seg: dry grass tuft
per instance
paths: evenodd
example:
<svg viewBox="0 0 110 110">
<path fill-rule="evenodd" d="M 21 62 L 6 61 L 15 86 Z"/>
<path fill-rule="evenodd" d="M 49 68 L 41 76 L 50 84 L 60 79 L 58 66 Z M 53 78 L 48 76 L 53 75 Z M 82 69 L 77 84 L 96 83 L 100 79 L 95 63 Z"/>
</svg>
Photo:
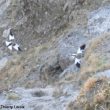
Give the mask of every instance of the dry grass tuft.
<svg viewBox="0 0 110 110">
<path fill-rule="evenodd" d="M 85 58 L 88 59 L 91 54 L 91 52 L 92 54 L 94 50 L 99 46 L 100 46 L 101 42 L 102 44 L 102 39 L 98 37 L 99 38 L 92 39 L 90 43 L 88 48 L 86 50 Z"/>
<path fill-rule="evenodd" d="M 85 87 L 87 91 L 84 93 L 79 95 L 76 101 L 72 102 L 71 101 L 68 105 L 68 109 L 66 110 L 110 110 L 110 86 L 109 79 L 102 78 L 100 79 L 91 78 L 87 80 L 85 84 Z M 92 91 L 89 90 L 92 88 Z"/>
<path fill-rule="evenodd" d="M 103 91 L 101 91 L 94 96 L 94 103 L 100 103 L 104 101 L 105 101 L 106 97 L 105 91 L 101 90 Z"/>
<path fill-rule="evenodd" d="M 96 72 L 98 70 L 99 66 L 100 60 L 97 56 L 96 54 L 91 54 L 88 59 L 87 59 L 85 63 L 87 63 L 83 66 L 82 66 L 81 70 L 81 74 L 89 73 Z"/>
<path fill-rule="evenodd" d="M 8 99 L 11 100 L 20 100 L 21 98 L 21 96 L 19 94 L 15 93 L 9 93 L 7 96 Z"/>
<path fill-rule="evenodd" d="M 89 42 L 89 46 L 86 50 L 85 58 L 88 59 L 92 52 L 93 53 L 97 53 L 95 50 L 99 47 L 103 45 L 105 43 L 106 43 L 107 40 L 110 40 L 110 34 L 106 33 L 108 34 L 104 34 L 95 38 L 94 38 Z"/>
<path fill-rule="evenodd" d="M 79 72 L 83 75 L 84 74 L 88 75 L 86 74 L 91 73 L 95 73 L 99 71 L 105 70 L 110 68 L 110 64 L 109 61 L 110 57 L 109 57 L 110 55 L 109 50 L 107 54 L 105 47 L 107 45 L 109 49 L 109 45 L 110 46 L 108 41 L 110 40 L 110 34 L 105 34 L 103 35 L 96 38 L 94 38 L 90 41 L 85 53 L 84 60 L 85 61 L 83 66 L 82 64 L 81 72 Z"/>
<path fill-rule="evenodd" d="M 82 89 L 81 90 L 80 94 L 84 94 L 83 95 L 87 93 L 88 92 L 89 92 L 97 86 L 97 84 L 99 84 L 100 83 L 101 85 L 101 82 L 105 81 L 107 79 L 104 77 L 97 78 L 93 77 L 91 77 L 86 80 L 88 81 L 85 81 Z"/>
<path fill-rule="evenodd" d="M 97 79 L 95 78 L 89 78 L 84 84 L 84 89 L 83 87 L 84 91 L 88 91 L 92 89 L 95 85 L 97 81 Z"/>
</svg>

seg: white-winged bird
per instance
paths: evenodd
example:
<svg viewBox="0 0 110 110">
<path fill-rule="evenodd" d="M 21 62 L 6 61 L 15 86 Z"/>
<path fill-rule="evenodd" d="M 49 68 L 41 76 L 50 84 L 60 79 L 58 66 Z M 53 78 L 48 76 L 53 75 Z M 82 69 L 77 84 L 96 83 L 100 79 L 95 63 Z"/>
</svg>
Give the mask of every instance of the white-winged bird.
<svg viewBox="0 0 110 110">
<path fill-rule="evenodd" d="M 12 51 L 12 42 L 8 41 L 5 41 L 5 43 L 8 48 L 8 49 Z"/>
<path fill-rule="evenodd" d="M 80 46 L 77 51 L 77 54 L 82 54 L 86 47 L 86 45 L 84 44 Z"/>
<path fill-rule="evenodd" d="M 11 44 L 13 44 L 9 41 L 5 41 L 5 43 L 7 47 Z"/>
<path fill-rule="evenodd" d="M 75 58 L 75 65 L 79 68 L 80 68 L 81 62 L 81 60 L 77 58 Z"/>
<path fill-rule="evenodd" d="M 13 44 L 13 48 L 17 51 L 22 51 L 19 45 L 17 44 Z"/>
</svg>

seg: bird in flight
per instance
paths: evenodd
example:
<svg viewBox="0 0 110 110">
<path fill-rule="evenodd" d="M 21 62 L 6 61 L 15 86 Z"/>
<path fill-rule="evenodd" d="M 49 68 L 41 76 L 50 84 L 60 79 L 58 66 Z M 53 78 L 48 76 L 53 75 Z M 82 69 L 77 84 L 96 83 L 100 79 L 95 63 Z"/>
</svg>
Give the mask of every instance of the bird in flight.
<svg viewBox="0 0 110 110">
<path fill-rule="evenodd" d="M 81 65 L 81 60 L 77 58 L 75 58 L 75 64 L 79 69 Z"/>
<path fill-rule="evenodd" d="M 13 48 L 17 51 L 22 51 L 19 45 L 17 44 L 13 44 Z"/>
<path fill-rule="evenodd" d="M 86 47 L 86 45 L 84 44 L 80 46 L 77 51 L 77 54 L 82 54 L 84 51 Z"/>
<path fill-rule="evenodd" d="M 82 44 L 84 45 L 81 45 L 78 49 L 76 54 L 72 54 L 71 57 L 73 61 L 74 59 L 74 65 L 75 63 L 76 67 L 80 68 L 81 66 L 81 59 L 83 56 L 84 51 L 86 47 L 86 44 Z"/>
<path fill-rule="evenodd" d="M 12 31 L 12 29 L 10 29 L 8 37 L 8 40 L 5 41 L 5 44 L 8 49 L 12 51 L 13 49 L 17 51 L 22 51 L 20 47 L 20 45 L 15 42 L 15 37 Z M 14 41 L 13 42 L 13 40 L 14 40 Z"/>
<path fill-rule="evenodd" d="M 5 43 L 8 48 L 8 49 L 12 51 L 12 42 L 8 41 L 5 41 Z"/>
</svg>

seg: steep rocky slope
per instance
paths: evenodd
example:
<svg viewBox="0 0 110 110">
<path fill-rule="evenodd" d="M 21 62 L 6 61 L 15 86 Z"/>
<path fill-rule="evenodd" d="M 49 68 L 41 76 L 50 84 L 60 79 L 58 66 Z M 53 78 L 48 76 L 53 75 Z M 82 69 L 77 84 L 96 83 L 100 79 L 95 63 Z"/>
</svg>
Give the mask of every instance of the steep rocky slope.
<svg viewBox="0 0 110 110">
<path fill-rule="evenodd" d="M 15 110 L 14 106 L 21 106 L 21 110 L 94 110 L 109 110 L 110 106 L 109 99 L 110 101 L 110 87 L 109 83 L 110 75 L 110 67 L 109 63 L 110 55 L 110 46 L 109 42 L 110 38 L 110 1 L 108 0 L 47 0 L 0 0 L 0 35 L 1 33 L 0 42 L 0 102 L 0 109 L 7 110 L 11 107 Z M 16 40 L 20 45 L 23 51 L 21 52 L 9 51 L 4 44 L 4 43 L 7 38 L 7 34 L 10 28 L 12 28 Z M 79 45 L 86 43 L 87 47 L 81 62 L 81 69 L 77 69 L 71 57 L 72 54 L 77 52 Z M 4 108 L 1 105 L 6 105 Z"/>
</svg>

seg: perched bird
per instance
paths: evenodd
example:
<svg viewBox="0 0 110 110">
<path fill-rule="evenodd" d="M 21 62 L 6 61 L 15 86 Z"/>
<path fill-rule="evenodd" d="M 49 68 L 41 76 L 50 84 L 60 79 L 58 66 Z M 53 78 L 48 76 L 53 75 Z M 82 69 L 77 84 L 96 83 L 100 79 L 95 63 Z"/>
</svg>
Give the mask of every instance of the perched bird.
<svg viewBox="0 0 110 110">
<path fill-rule="evenodd" d="M 22 51 L 19 45 L 17 44 L 13 44 L 13 48 L 17 51 Z"/>
<path fill-rule="evenodd" d="M 79 68 L 80 68 L 81 62 L 81 60 L 77 58 L 75 58 L 75 65 Z"/>
<path fill-rule="evenodd" d="M 10 41 L 15 39 L 14 35 L 10 29 L 9 39 Z"/>
<path fill-rule="evenodd" d="M 84 44 L 80 46 L 77 51 L 77 54 L 82 54 L 85 49 L 86 45 Z"/>
<path fill-rule="evenodd" d="M 12 42 L 8 41 L 5 41 L 5 43 L 8 48 L 8 49 L 12 51 Z"/>
</svg>

